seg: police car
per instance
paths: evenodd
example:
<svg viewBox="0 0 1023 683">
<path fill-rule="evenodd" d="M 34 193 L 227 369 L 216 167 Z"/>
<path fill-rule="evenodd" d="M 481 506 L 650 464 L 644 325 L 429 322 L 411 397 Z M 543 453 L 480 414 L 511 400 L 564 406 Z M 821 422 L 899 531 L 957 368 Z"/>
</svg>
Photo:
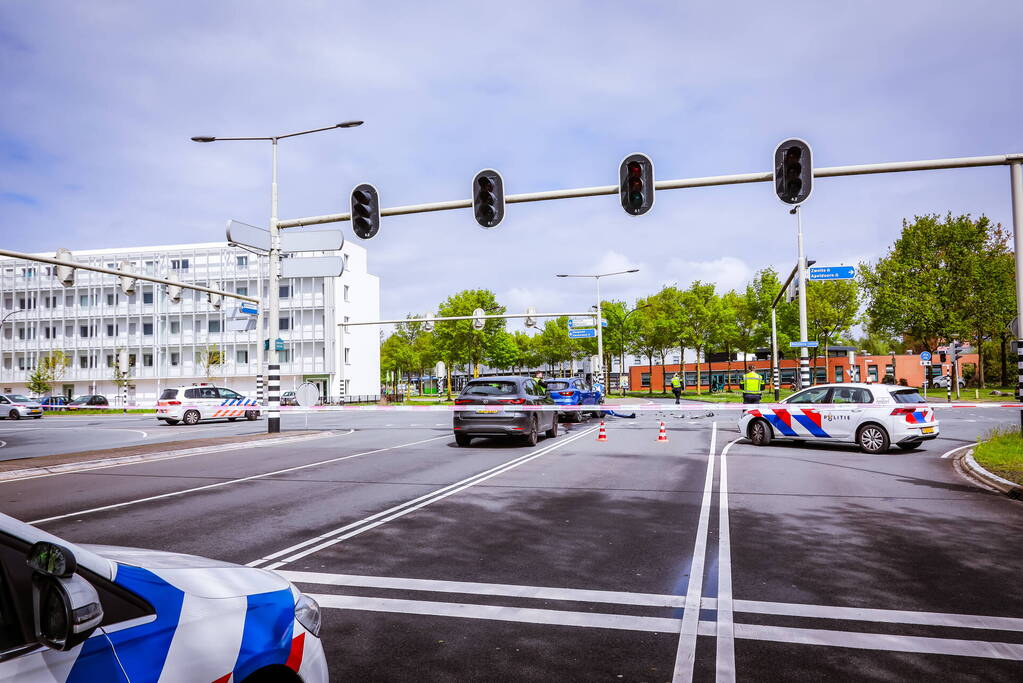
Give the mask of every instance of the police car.
<svg viewBox="0 0 1023 683">
<path fill-rule="evenodd" d="M 767 445 L 775 438 L 805 441 L 850 442 L 858 444 L 863 451 L 872 454 L 886 453 L 892 445 L 907 450 L 939 436 L 939 425 L 934 412 L 915 388 L 877 384 L 842 383 L 815 386 L 788 397 L 779 406 L 744 410 L 738 424 L 740 432 L 757 445 Z"/>
<path fill-rule="evenodd" d="M 329 677 L 320 637 L 320 611 L 317 603 L 274 572 L 187 555 L 109 546 L 74 545 L 0 513 L 0 680 L 22 683 L 197 683 L 252 683 L 274 681 L 297 683 L 325 683 Z"/>
<path fill-rule="evenodd" d="M 157 402 L 157 419 L 171 425 L 182 422 L 191 426 L 202 420 L 223 418 L 232 421 L 242 418 L 255 421 L 261 414 L 261 407 L 255 399 L 248 398 L 230 389 L 206 384 L 191 386 L 164 389 Z"/>
</svg>

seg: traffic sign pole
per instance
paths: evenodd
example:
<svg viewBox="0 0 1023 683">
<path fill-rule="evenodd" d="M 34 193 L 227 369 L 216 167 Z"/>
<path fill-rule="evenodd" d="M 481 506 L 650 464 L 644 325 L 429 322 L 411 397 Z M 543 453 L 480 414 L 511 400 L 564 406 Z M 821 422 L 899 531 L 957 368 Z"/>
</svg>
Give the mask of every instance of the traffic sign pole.
<svg viewBox="0 0 1023 683">
<path fill-rule="evenodd" d="M 1013 229 L 1014 237 L 1017 307 L 1017 326 L 1023 328 L 1023 164 L 1017 158 L 1010 167 Z M 1017 400 L 1023 401 L 1023 329 L 1017 331 Z M 1021 423 L 1021 431 L 1023 431 L 1023 409 L 1021 409 L 1020 419 Z"/>
<path fill-rule="evenodd" d="M 801 221 L 801 206 L 797 205 L 791 211 L 796 214 L 797 225 L 798 261 L 797 265 L 799 270 L 798 276 L 800 284 L 799 295 L 800 338 L 804 343 L 808 340 L 807 311 L 807 292 L 806 265 L 803 233 Z M 803 345 L 800 349 L 800 388 L 804 389 L 810 386 L 809 356 L 807 347 Z"/>
</svg>

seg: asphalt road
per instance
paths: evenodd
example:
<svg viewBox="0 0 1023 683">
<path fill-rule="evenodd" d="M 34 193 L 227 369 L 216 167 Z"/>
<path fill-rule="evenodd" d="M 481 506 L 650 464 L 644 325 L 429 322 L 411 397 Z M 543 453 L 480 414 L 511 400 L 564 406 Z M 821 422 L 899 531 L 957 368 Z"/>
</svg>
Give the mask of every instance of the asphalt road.
<svg viewBox="0 0 1023 683">
<path fill-rule="evenodd" d="M 340 435 L 288 447 L 270 446 L 0 484 L 0 510 L 76 542 L 130 545 L 198 554 L 280 570 L 324 606 L 324 641 L 334 680 L 624 681 L 737 680 L 898 680 L 931 678 L 1017 682 L 1023 673 L 1023 591 L 1019 590 L 1023 505 L 968 483 L 942 454 L 971 442 L 995 424 L 1018 421 L 1018 410 L 964 409 L 942 415 L 942 437 L 915 451 L 868 457 L 851 447 L 778 444 L 759 449 L 738 438 L 734 412 L 672 413 L 667 405 L 664 414 L 608 420 L 608 442 L 597 442 L 594 422 L 573 426 L 531 449 L 488 439 L 455 448 L 445 413 L 338 413 L 310 417 L 310 427 L 336 429 Z M 263 421 L 201 426 L 195 430 L 265 430 Z M 655 442 L 659 417 L 667 419 L 669 442 Z M 304 429 L 304 417 L 289 415 L 284 429 Z M 116 427 L 147 431 L 134 417 Z"/>
</svg>

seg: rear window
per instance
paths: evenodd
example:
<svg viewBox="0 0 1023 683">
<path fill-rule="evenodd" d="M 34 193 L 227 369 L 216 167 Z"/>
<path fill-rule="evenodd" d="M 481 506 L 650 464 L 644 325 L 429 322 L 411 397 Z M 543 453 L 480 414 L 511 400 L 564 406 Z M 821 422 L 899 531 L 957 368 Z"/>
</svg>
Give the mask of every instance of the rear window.
<svg viewBox="0 0 1023 683">
<path fill-rule="evenodd" d="M 546 388 L 550 390 L 559 390 L 568 388 L 568 383 L 564 381 L 549 381 L 545 383 Z"/>
<path fill-rule="evenodd" d="M 175 399 L 179 391 L 175 389 L 165 389 L 160 396 L 160 400 L 168 400 Z"/>
<path fill-rule="evenodd" d="M 186 389 L 184 393 L 185 398 L 194 399 L 200 397 L 200 390 L 197 388 L 190 389 Z"/>
<path fill-rule="evenodd" d="M 916 389 L 910 389 L 890 393 L 891 394 L 896 403 L 922 404 L 926 402 Z"/>
<path fill-rule="evenodd" d="M 509 381 L 493 381 L 491 382 L 474 382 L 466 386 L 463 395 L 487 396 L 498 395 L 515 395 L 519 392 L 517 383 Z"/>
</svg>

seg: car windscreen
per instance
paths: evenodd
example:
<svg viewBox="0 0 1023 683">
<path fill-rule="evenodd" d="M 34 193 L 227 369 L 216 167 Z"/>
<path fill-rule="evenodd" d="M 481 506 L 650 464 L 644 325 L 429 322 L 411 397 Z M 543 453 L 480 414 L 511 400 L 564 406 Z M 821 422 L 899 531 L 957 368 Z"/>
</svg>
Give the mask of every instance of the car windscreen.
<svg viewBox="0 0 1023 683">
<path fill-rule="evenodd" d="M 80 396 L 71 401 L 71 404 L 86 404 L 92 396 Z"/>
<path fill-rule="evenodd" d="M 159 400 L 169 400 L 177 398 L 178 390 L 176 389 L 165 389 L 160 396 Z"/>
<path fill-rule="evenodd" d="M 545 387 L 549 390 L 559 390 L 568 388 L 569 386 L 568 382 L 562 381 L 549 381 L 545 383 Z"/>
<path fill-rule="evenodd" d="M 17 403 L 21 403 L 32 402 L 29 398 L 23 395 L 17 394 L 7 394 L 7 398 L 13 402 Z"/>
<path fill-rule="evenodd" d="M 895 391 L 891 392 L 892 397 L 897 403 L 922 404 L 927 402 L 919 393 L 916 389 L 907 389 L 909 390 Z"/>
<path fill-rule="evenodd" d="M 516 395 L 518 392 L 518 386 L 516 382 L 508 381 L 492 381 L 490 382 L 474 382 L 467 385 L 462 394 L 464 396 L 489 396 Z"/>
</svg>

